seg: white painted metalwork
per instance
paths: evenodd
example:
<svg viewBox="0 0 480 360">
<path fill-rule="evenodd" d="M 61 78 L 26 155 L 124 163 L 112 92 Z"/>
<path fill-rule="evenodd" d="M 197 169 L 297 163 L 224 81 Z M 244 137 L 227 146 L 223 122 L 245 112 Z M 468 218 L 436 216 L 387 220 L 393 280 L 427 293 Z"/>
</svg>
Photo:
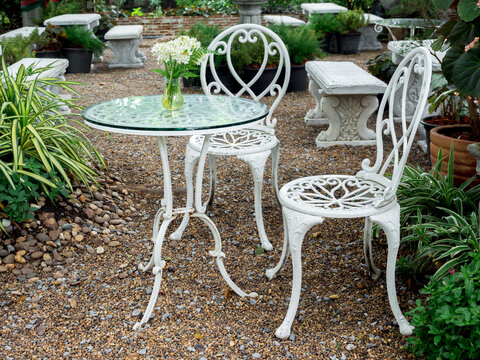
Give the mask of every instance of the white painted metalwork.
<svg viewBox="0 0 480 360">
<path fill-rule="evenodd" d="M 305 234 L 312 226 L 322 223 L 325 218 L 365 218 L 364 245 L 365 257 L 372 279 L 379 278 L 380 270 L 373 264 L 371 246 L 371 233 L 372 223 L 377 223 L 385 230 L 388 243 L 388 251 L 386 276 L 388 299 L 393 313 L 403 335 L 411 335 L 412 329 L 400 310 L 396 296 L 395 281 L 395 265 L 400 239 L 400 225 L 399 220 L 400 208 L 396 199 L 396 193 L 418 125 L 422 115 L 429 89 L 432 69 L 431 56 L 426 48 L 416 48 L 400 64 L 388 86 L 383 98 L 377 118 L 376 132 L 377 154 L 375 163 L 371 167 L 369 158 L 362 161 L 362 170 L 354 176 L 340 175 L 325 175 L 308 177 L 295 180 L 284 185 L 279 192 L 279 200 L 282 206 L 285 230 L 284 246 L 280 260 L 276 267 L 267 270 L 266 274 L 271 280 L 280 269 L 286 260 L 287 256 L 291 254 L 293 266 L 293 281 L 291 298 L 288 310 L 282 325 L 276 330 L 276 336 L 282 340 L 289 337 L 299 301 L 301 285 L 301 246 Z M 407 121 L 405 108 L 408 100 L 407 87 L 402 84 L 408 84 L 414 76 L 422 84 L 418 102 L 411 122 Z M 401 134 L 397 134 L 394 124 L 393 103 L 400 100 L 402 110 Z M 382 133 L 391 137 L 393 149 L 385 158 L 384 156 Z M 389 104 L 388 118 L 382 119 L 387 100 Z M 401 97 L 395 96 L 399 87 L 403 88 Z M 384 177 L 388 170 L 392 178 Z"/>
<path fill-rule="evenodd" d="M 208 154 L 210 161 L 210 194 L 205 206 L 212 205 L 214 196 L 216 178 L 215 163 L 216 156 L 236 156 L 247 163 L 254 177 L 255 213 L 257 226 L 262 246 L 266 250 L 272 250 L 272 246 L 268 239 L 264 229 L 261 200 L 264 168 L 268 156 L 272 153 L 272 184 L 276 197 L 278 192 L 277 181 L 277 174 L 279 154 L 279 142 L 274 133 L 274 127 L 277 121 L 272 116 L 278 104 L 285 94 L 290 78 L 290 59 L 286 48 L 281 39 L 272 31 L 262 26 L 254 24 L 239 24 L 224 31 L 215 38 L 208 47 L 217 54 L 210 54 L 207 59 L 202 65 L 200 74 L 203 89 L 206 94 L 217 94 L 222 91 L 230 96 L 239 97 L 245 94 L 257 101 L 267 95 L 276 97 L 267 116 L 246 129 L 232 131 L 215 134 L 211 139 Z M 233 67 L 231 50 L 234 43 L 252 43 L 259 42 L 263 43 L 264 53 L 262 62 L 257 73 L 250 81 L 246 82 L 239 76 L 238 70 Z M 198 158 L 203 141 L 203 136 L 193 136 L 187 146 L 185 175 L 187 180 L 187 208 L 193 201 L 193 187 L 188 185 L 191 180 L 194 165 Z M 267 65 L 269 58 L 279 54 L 279 64 L 272 81 L 260 94 L 255 94 L 251 87 L 260 79 Z M 221 80 L 215 66 L 215 56 L 225 55 L 230 72 L 239 85 L 240 89 L 234 94 Z M 185 212 L 184 219 L 176 232 L 171 235 L 171 239 L 179 239 L 183 232 L 188 221 L 189 214 Z M 207 67 L 213 76 L 213 81 L 207 82 Z M 282 72 L 284 76 L 281 84 L 277 83 L 281 78 Z"/>
<path fill-rule="evenodd" d="M 116 99 L 93 105 L 83 110 L 82 115 L 89 126 L 102 130 L 124 134 L 157 136 L 162 164 L 164 183 L 164 194 L 160 209 L 155 216 L 153 230 L 154 249 L 150 259 L 146 265 L 139 264 L 139 269 L 143 271 L 151 270 L 155 276 L 153 290 L 142 319 L 134 325 L 134 330 L 139 328 L 148 321 L 154 309 L 161 283 L 163 270 L 166 264 L 162 257 L 162 248 L 168 227 L 175 218 L 189 214 L 183 220 L 196 216 L 209 227 L 215 242 L 215 248 L 208 254 L 215 257 L 217 265 L 222 276 L 231 289 L 241 297 L 258 297 L 256 292 L 247 293 L 240 289 L 232 280 L 226 270 L 223 261 L 225 254 L 222 250 L 221 237 L 214 223 L 205 213 L 205 207 L 201 202 L 202 183 L 205 162 L 212 132 L 220 128 L 237 130 L 268 115 L 268 107 L 258 102 L 237 97 L 194 95 L 185 95 L 185 105 L 178 111 L 167 111 L 161 107 L 161 96 L 144 96 Z M 197 158 L 199 162 L 196 175 L 195 190 L 193 186 L 193 167 L 185 166 L 192 171 L 187 175 L 190 197 L 185 208 L 173 208 L 173 198 L 171 176 L 169 164 L 166 137 L 180 135 L 205 134 Z M 191 161 L 191 157 L 186 156 L 186 162 Z M 195 203 L 192 202 L 195 191 Z"/>
</svg>

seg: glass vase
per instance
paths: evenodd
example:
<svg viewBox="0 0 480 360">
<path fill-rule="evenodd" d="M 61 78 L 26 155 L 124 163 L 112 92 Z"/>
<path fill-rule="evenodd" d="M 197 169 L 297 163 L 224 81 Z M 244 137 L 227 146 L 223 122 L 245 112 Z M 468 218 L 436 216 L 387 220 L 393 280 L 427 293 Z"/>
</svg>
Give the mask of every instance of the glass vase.
<svg viewBox="0 0 480 360">
<path fill-rule="evenodd" d="M 169 78 L 165 78 L 164 90 L 162 98 L 162 104 L 166 109 L 173 110 L 177 110 L 183 105 L 184 101 L 183 96 L 180 90 L 180 78 Z"/>
</svg>

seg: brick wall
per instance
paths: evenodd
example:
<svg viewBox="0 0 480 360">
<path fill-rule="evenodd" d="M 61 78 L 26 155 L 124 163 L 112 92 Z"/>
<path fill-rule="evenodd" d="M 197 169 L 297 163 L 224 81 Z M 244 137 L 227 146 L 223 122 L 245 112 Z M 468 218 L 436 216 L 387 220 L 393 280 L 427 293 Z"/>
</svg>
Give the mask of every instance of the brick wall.
<svg viewBox="0 0 480 360">
<path fill-rule="evenodd" d="M 218 25 L 223 29 L 230 27 L 239 23 L 239 15 L 211 15 L 207 17 L 201 16 L 174 16 L 152 17 L 138 17 L 122 18 L 118 19 L 118 25 L 143 25 L 143 36 L 169 36 L 176 35 L 182 29 L 187 29 L 196 22 L 201 22 L 213 25 Z M 302 14 L 287 14 L 290 16 L 303 19 Z"/>
</svg>

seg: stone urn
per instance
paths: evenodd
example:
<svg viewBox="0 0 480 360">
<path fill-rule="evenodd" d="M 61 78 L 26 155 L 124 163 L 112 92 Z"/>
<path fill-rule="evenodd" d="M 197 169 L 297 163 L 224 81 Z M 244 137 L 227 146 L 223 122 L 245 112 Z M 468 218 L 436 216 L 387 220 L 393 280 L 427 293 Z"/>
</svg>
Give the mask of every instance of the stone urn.
<svg viewBox="0 0 480 360">
<path fill-rule="evenodd" d="M 380 2 L 382 6 L 385 10 L 388 10 L 399 3 L 401 1 L 397 0 L 380 0 Z"/>
<path fill-rule="evenodd" d="M 261 17 L 260 19 L 262 5 L 267 1 L 265 0 L 231 0 L 239 6 L 240 23 L 248 23 L 261 24 Z"/>
</svg>

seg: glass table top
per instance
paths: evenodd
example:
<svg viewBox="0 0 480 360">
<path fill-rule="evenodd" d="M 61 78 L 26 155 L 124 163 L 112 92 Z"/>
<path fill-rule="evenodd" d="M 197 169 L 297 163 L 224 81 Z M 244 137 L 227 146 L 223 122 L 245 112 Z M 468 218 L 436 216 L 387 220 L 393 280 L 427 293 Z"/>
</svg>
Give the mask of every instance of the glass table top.
<svg viewBox="0 0 480 360">
<path fill-rule="evenodd" d="M 83 110 L 82 115 L 89 126 L 104 130 L 123 133 L 153 135 L 186 135 L 216 133 L 220 130 L 229 130 L 262 119 L 268 115 L 269 108 L 263 103 L 248 99 L 216 95 L 209 96 L 203 95 L 184 95 L 184 105 L 179 110 L 173 111 L 163 108 L 161 101 L 161 95 L 153 96 L 140 96 L 115 99 L 89 106 Z"/>
</svg>

